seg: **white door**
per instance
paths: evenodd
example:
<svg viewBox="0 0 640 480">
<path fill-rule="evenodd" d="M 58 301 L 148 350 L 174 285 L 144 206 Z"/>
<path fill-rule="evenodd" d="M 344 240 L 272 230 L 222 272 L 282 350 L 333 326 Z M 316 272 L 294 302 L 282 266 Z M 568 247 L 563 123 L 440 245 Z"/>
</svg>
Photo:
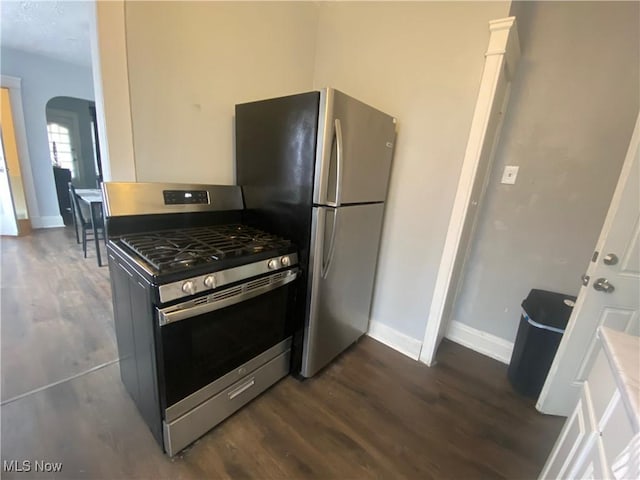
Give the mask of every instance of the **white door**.
<svg viewBox="0 0 640 480">
<path fill-rule="evenodd" d="M 574 408 L 583 382 L 595 358 L 596 334 L 597 328 L 601 325 L 640 336 L 639 306 L 640 297 L 640 119 L 639 115 L 616 189 L 596 247 L 596 254 L 587 269 L 588 282 L 580 290 L 575 307 L 536 406 L 538 410 L 544 413 L 567 416 Z"/>
<path fill-rule="evenodd" d="M 18 233 L 17 223 L 13 201 L 10 187 L 8 171 L 6 165 L 4 151 L 4 145 L 2 142 L 0 145 L 0 235 L 7 235 L 16 236 Z"/>
</svg>

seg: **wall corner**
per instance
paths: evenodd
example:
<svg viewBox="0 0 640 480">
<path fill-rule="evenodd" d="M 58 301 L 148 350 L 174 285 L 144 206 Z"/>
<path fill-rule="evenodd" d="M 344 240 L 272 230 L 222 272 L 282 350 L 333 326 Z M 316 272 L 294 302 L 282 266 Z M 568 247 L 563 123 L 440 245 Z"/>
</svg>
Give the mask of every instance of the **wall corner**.
<svg viewBox="0 0 640 480">
<path fill-rule="evenodd" d="M 135 165 L 127 57 L 125 11 L 125 4 L 124 0 L 102 1 L 94 0 L 95 9 L 91 19 L 90 30 L 94 87 L 101 156 L 105 181 L 136 181 L 136 172 Z"/>
</svg>

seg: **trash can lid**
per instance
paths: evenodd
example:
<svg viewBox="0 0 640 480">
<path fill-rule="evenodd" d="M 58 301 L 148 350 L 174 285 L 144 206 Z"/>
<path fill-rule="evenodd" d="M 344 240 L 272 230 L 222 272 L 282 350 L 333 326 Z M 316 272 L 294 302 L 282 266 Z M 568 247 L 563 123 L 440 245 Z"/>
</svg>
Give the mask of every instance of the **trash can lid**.
<svg viewBox="0 0 640 480">
<path fill-rule="evenodd" d="M 576 297 L 559 293 L 536 289 L 532 289 L 527 297 L 522 303 L 522 307 L 525 313 L 535 322 L 547 326 L 563 330 L 565 329 L 573 309 L 572 302 L 575 302 Z"/>
</svg>

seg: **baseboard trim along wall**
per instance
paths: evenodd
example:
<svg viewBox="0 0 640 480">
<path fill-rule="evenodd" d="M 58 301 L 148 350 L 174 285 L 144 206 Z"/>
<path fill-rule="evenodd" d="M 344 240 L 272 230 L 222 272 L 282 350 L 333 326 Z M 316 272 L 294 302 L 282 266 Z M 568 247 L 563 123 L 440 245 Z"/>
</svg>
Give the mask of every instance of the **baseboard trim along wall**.
<svg viewBox="0 0 640 480">
<path fill-rule="evenodd" d="M 469 326 L 459 321 L 451 321 L 445 337 L 452 341 L 505 364 L 509 364 L 513 350 L 514 344 L 504 339 Z M 422 342 L 396 330 L 378 321 L 371 320 L 369 325 L 368 336 L 415 360 L 419 359 Z"/>
<path fill-rule="evenodd" d="M 33 217 L 30 219 L 31 221 L 32 228 L 36 229 L 45 228 L 49 228 L 64 227 L 62 216 L 58 215 L 57 216 L 49 216 Z"/>
<path fill-rule="evenodd" d="M 422 344 L 422 341 L 411 337 L 396 330 L 378 321 L 371 320 L 369 324 L 369 329 L 367 335 L 375 339 L 401 353 L 415 360 L 418 360 Z"/>
<path fill-rule="evenodd" d="M 505 364 L 509 365 L 514 344 L 504 339 L 480 330 L 476 329 L 458 321 L 451 320 L 445 337 L 450 340 L 473 350 L 484 355 L 488 356 Z"/>
</svg>

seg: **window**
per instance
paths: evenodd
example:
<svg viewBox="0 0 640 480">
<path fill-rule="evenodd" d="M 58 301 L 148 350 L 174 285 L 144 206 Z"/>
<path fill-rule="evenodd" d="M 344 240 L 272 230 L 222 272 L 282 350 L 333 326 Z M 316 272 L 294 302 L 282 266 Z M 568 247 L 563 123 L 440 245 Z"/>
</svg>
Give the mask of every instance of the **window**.
<svg viewBox="0 0 640 480">
<path fill-rule="evenodd" d="M 76 178 L 76 168 L 73 156 L 73 151 L 71 143 L 69 127 L 53 122 L 47 124 L 50 154 L 52 163 L 63 168 L 69 169 L 71 172 L 72 178 Z"/>
</svg>

